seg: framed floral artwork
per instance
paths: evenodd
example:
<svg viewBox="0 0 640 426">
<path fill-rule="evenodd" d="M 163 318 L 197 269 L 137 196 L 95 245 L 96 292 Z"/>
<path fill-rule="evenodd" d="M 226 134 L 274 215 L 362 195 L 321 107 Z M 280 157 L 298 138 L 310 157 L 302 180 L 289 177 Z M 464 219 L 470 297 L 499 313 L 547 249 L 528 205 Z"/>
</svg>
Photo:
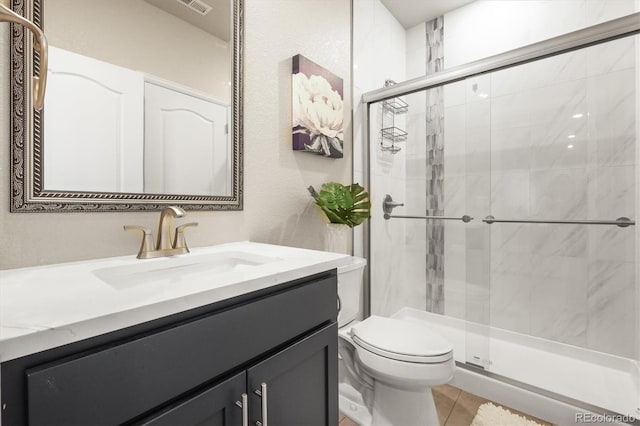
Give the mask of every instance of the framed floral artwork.
<svg viewBox="0 0 640 426">
<path fill-rule="evenodd" d="M 292 132 L 293 150 L 312 153 L 331 158 L 343 158 L 344 130 L 343 80 L 324 68 L 299 54 L 293 57 L 292 65 Z"/>
</svg>

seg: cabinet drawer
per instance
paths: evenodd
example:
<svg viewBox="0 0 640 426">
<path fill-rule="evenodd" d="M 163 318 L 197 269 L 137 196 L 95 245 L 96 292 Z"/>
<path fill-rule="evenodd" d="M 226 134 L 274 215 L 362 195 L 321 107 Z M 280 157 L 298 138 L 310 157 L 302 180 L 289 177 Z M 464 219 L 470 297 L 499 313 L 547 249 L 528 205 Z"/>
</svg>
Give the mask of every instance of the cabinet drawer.
<svg viewBox="0 0 640 426">
<path fill-rule="evenodd" d="M 320 325 L 336 319 L 336 276 L 331 276 L 269 296 L 130 341 L 60 360 L 27 370 L 28 416 L 30 425 L 114 425 L 130 420 L 176 397 L 205 382 L 223 374 Z"/>
</svg>

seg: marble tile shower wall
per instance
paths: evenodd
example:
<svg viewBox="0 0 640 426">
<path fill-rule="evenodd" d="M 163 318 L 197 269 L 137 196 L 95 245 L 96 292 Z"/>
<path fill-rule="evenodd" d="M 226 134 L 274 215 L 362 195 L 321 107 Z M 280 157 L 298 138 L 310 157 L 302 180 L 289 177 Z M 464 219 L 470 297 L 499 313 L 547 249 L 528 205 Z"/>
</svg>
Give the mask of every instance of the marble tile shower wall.
<svg viewBox="0 0 640 426">
<path fill-rule="evenodd" d="M 423 215 L 426 207 L 425 153 L 423 140 L 427 137 L 424 122 L 427 101 L 423 92 L 403 97 L 409 106 L 407 113 L 398 117 L 397 125 L 408 133 L 409 141 L 398 144 L 402 150 L 395 155 L 379 150 L 381 122 L 379 115 L 380 104 L 372 104 L 370 127 L 372 158 L 370 166 L 370 188 L 372 201 L 370 274 L 371 278 L 371 312 L 380 315 L 391 315 L 405 305 L 424 310 L 426 297 L 426 223 L 422 221 L 386 220 L 382 218 L 381 204 L 385 194 L 391 194 L 395 199 L 406 204 L 404 208 L 396 210 L 397 214 Z M 354 179 L 361 179 L 364 163 L 358 163 L 358 159 L 363 157 L 363 140 L 359 130 L 363 112 L 360 97 L 362 93 L 383 87 L 386 78 L 399 82 L 425 74 L 425 24 L 423 23 L 406 31 L 379 0 L 354 0 L 354 98 L 358 106 L 354 117 L 355 141 L 362 141 L 354 146 Z"/>
<path fill-rule="evenodd" d="M 446 86 L 445 91 L 445 215 L 469 214 L 478 219 L 490 214 L 498 218 L 571 219 L 615 219 L 620 216 L 637 217 L 636 206 L 637 93 L 638 73 L 636 54 L 639 37 L 634 36 Z M 634 228 L 589 225 L 495 224 L 488 226 L 476 220 L 471 225 L 447 224 L 445 231 L 445 314 L 467 319 L 488 318 L 493 326 L 627 357 L 633 357 L 637 335 L 635 321 L 636 245 Z"/>
<path fill-rule="evenodd" d="M 382 219 L 381 204 L 385 194 L 391 194 L 396 201 L 403 202 L 406 198 L 405 179 L 406 149 L 394 154 L 380 150 L 382 121 L 382 102 L 371 106 L 370 134 L 372 142 L 373 160 L 371 181 L 373 218 L 371 224 L 372 257 L 371 268 L 372 287 L 371 312 L 380 315 L 391 315 L 394 309 L 401 307 L 411 292 L 407 291 L 403 284 L 408 264 L 406 250 L 407 223 L 403 221 Z"/>
<path fill-rule="evenodd" d="M 414 160 L 415 144 L 402 143 L 402 150 L 395 155 L 379 150 L 379 140 L 382 123 L 380 104 L 374 104 L 371 108 L 370 134 L 371 138 L 372 162 L 370 172 L 371 183 L 370 188 L 373 207 L 371 225 L 371 255 L 370 264 L 372 313 L 389 316 L 405 305 L 423 309 L 426 297 L 425 235 L 424 224 L 406 222 L 401 220 L 387 221 L 382 218 L 381 204 L 385 194 L 391 194 L 397 201 L 418 200 L 407 204 L 405 212 L 424 212 L 424 155 L 419 172 Z M 383 87 L 385 80 L 404 81 L 408 75 L 418 72 L 405 62 L 406 52 L 413 48 L 417 32 L 407 32 L 379 0 L 354 0 L 354 97 L 358 102 L 362 93 Z M 396 124 L 413 137 L 424 130 L 413 126 L 418 122 L 409 118 L 415 115 L 424 115 L 424 99 L 419 103 L 415 96 L 404 99 L 409 105 L 409 112 L 405 115 L 396 117 Z M 362 115 L 362 107 L 360 103 L 354 119 L 354 129 L 358 130 Z M 354 165 L 354 179 L 361 179 L 363 165 Z M 362 158 L 362 148 L 354 150 L 354 158 Z M 418 173 L 407 179 L 409 169 Z M 354 140 L 362 140 L 361 136 L 356 135 Z M 419 197 L 412 194 L 423 194 Z"/>
<path fill-rule="evenodd" d="M 424 140 L 426 159 L 426 184 L 425 188 L 426 202 L 425 211 L 428 216 L 443 216 L 444 192 L 443 194 L 444 167 L 444 92 L 442 86 L 426 91 L 426 122 L 422 125 L 426 126 L 426 139 L 412 139 L 413 144 L 422 145 Z M 444 223 L 440 222 L 430 222 L 426 228 L 426 284 L 427 290 L 426 307 L 427 311 L 440 314 L 444 314 Z M 444 32 L 443 17 L 441 16 L 425 23 L 426 47 L 426 76 L 443 70 L 444 59 L 443 38 Z"/>
</svg>

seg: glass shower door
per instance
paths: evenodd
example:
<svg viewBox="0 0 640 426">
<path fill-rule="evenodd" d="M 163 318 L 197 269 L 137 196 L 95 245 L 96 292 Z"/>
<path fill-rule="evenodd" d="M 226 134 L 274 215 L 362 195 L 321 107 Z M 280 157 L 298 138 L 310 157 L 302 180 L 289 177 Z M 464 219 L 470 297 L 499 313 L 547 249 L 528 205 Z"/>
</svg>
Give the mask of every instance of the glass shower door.
<svg viewBox="0 0 640 426">
<path fill-rule="evenodd" d="M 426 191 L 425 110 L 425 92 L 370 104 L 370 191 L 372 203 L 372 216 L 370 220 L 370 236 L 371 258 L 370 266 L 371 284 L 371 314 L 392 316 L 405 307 L 422 311 L 430 311 L 426 306 L 438 304 L 436 275 L 430 272 L 436 268 L 435 259 L 429 260 L 427 237 L 427 222 L 424 218 L 427 204 Z M 385 213 L 394 216 L 385 218 Z M 405 217 L 414 216 L 422 219 Z"/>
<path fill-rule="evenodd" d="M 470 222 L 448 221 L 443 224 L 444 304 L 444 315 L 463 320 L 465 333 L 462 346 L 458 352 L 457 360 L 482 369 L 489 369 L 491 362 L 490 349 L 491 323 L 490 273 L 491 257 L 490 245 L 491 232 L 481 220 L 490 208 L 490 90 L 488 77 L 468 79 L 442 86 L 443 142 L 441 154 L 443 166 L 442 181 L 443 214 L 449 216 L 468 215 Z"/>
<path fill-rule="evenodd" d="M 472 87 L 475 83 L 465 81 L 374 103 L 370 105 L 370 173 L 373 210 L 371 221 L 371 314 L 393 316 L 408 308 L 413 316 L 418 311 L 435 329 L 451 341 L 456 361 L 486 369 L 490 363 L 490 252 L 489 248 L 490 228 L 480 220 L 490 207 L 489 100 L 474 95 Z"/>
<path fill-rule="evenodd" d="M 627 223 L 637 218 L 638 156 L 638 36 L 632 36 L 495 72 L 482 77 L 477 87 L 489 103 L 490 139 L 488 163 L 490 167 L 490 198 L 486 215 L 480 218 L 489 230 L 490 278 L 491 371 L 523 383 L 618 413 L 632 415 L 638 407 L 638 325 L 637 228 Z"/>
</svg>

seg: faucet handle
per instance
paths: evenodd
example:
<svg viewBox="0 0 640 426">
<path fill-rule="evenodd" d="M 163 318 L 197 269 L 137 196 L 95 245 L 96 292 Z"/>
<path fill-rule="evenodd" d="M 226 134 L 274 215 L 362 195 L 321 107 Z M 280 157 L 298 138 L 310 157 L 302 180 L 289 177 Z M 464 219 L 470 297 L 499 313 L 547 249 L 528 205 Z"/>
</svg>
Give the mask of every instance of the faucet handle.
<svg viewBox="0 0 640 426">
<path fill-rule="evenodd" d="M 198 222 L 189 222 L 191 223 L 186 223 L 176 227 L 175 232 L 175 237 L 173 243 L 173 249 L 184 249 L 187 254 L 189 251 L 184 234 L 185 228 L 190 227 L 194 227 L 198 226 Z"/>
<path fill-rule="evenodd" d="M 138 253 L 137 258 L 142 259 L 147 259 L 151 257 L 149 254 L 155 250 L 153 236 L 150 229 L 141 226 L 133 225 L 124 225 L 123 227 L 125 231 L 139 231 L 143 233 L 143 237 L 141 245 Z"/>
</svg>

